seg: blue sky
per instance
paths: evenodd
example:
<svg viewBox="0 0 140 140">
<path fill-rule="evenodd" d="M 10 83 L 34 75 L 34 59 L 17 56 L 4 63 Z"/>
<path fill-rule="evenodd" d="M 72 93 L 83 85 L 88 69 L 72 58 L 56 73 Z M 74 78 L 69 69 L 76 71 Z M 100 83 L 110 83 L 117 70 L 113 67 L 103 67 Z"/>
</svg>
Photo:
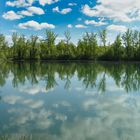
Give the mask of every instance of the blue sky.
<svg viewBox="0 0 140 140">
<path fill-rule="evenodd" d="M 58 40 L 63 39 L 63 33 L 67 30 L 71 31 L 72 40 L 75 44 L 82 35 L 83 35 L 85 31 L 92 32 L 97 32 L 104 28 L 108 28 L 108 37 L 109 41 L 112 41 L 116 35 L 116 34 L 121 33 L 127 30 L 127 28 L 135 29 L 139 30 L 140 24 L 139 26 L 140 20 L 140 0 L 124 0 L 126 1 L 118 0 L 61 0 L 1 0 L 0 5 L 0 33 L 5 34 L 8 38 L 15 31 L 21 34 L 28 36 L 33 35 L 44 36 L 45 29 L 50 29 L 56 32 L 59 36 Z"/>
</svg>

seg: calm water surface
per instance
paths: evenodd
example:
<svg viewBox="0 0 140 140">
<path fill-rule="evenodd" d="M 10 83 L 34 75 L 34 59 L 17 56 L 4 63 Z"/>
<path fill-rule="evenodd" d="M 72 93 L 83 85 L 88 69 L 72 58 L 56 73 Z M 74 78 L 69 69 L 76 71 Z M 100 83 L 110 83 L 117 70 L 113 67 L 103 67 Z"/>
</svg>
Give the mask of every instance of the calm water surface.
<svg viewBox="0 0 140 140">
<path fill-rule="evenodd" d="M 111 63 L 113 64 L 103 63 L 99 64 L 95 63 L 29 63 L 1 63 L 0 68 L 0 138 L 10 139 L 15 140 L 25 136 L 25 139 L 42 140 L 116 140 L 140 140 L 140 64 L 123 64 Z"/>
</svg>

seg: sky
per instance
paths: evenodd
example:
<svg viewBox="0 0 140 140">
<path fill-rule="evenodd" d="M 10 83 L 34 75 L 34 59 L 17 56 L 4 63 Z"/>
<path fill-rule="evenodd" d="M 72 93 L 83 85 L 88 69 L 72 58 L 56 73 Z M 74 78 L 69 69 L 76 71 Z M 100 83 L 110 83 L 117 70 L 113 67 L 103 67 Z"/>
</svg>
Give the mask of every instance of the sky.
<svg viewBox="0 0 140 140">
<path fill-rule="evenodd" d="M 108 30 L 108 41 L 112 42 L 117 34 L 125 32 L 128 28 L 133 29 L 140 30 L 140 0 L 0 0 L 0 33 L 4 34 L 9 41 L 13 32 L 16 32 L 20 34 L 23 34 L 28 37 L 31 35 L 37 35 L 42 39 L 45 35 L 45 29 L 49 29 L 53 31 L 60 36 L 56 39 L 58 41 L 64 38 L 64 32 L 68 30 L 71 32 L 72 39 L 71 41 L 75 43 L 84 35 L 84 32 L 97 32 L 105 28 Z"/>
</svg>

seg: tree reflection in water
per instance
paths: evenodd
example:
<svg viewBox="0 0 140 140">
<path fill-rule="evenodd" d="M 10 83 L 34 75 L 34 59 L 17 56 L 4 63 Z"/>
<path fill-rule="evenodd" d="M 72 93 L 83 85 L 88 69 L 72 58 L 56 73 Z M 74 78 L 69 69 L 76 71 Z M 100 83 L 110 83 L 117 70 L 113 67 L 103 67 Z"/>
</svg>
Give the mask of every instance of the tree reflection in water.
<svg viewBox="0 0 140 140">
<path fill-rule="evenodd" d="M 1 91 L 2 102 L 0 102 L 0 112 L 1 116 L 0 123 L 0 131 L 3 136 L 0 135 L 0 140 L 12 139 L 14 140 L 31 139 L 36 140 L 40 139 L 59 140 L 69 140 L 73 139 L 78 140 L 92 139 L 103 140 L 114 139 L 112 140 L 129 139 L 139 139 L 139 135 L 140 125 L 137 125 L 140 118 L 140 103 L 139 105 L 140 98 L 138 94 L 135 94 L 140 88 L 140 63 L 127 64 L 113 63 L 93 63 L 89 62 L 83 63 L 78 62 L 76 63 L 41 63 L 37 63 L 2 63 L 0 71 L 0 81 Z M 51 90 L 53 87 L 57 90 L 52 90 L 51 94 L 43 94 Z M 68 90 L 71 89 L 70 94 L 64 94 L 67 93 L 64 89 Z M 134 93 L 134 94 L 120 94 L 127 92 Z M 105 93 L 101 95 L 97 93 Z M 19 133 L 17 134 L 11 134 L 13 133 Z M 9 133 L 12 135 L 7 135 Z"/>
<path fill-rule="evenodd" d="M 37 84 L 40 80 L 44 80 L 46 83 L 46 90 L 48 90 L 59 85 L 59 84 L 56 79 L 56 73 L 60 79 L 66 82 L 64 88 L 68 90 L 71 86 L 71 80 L 74 76 L 76 74 L 78 78 L 79 81 L 82 82 L 85 88 L 91 87 L 91 88 L 95 87 L 101 92 L 105 92 L 106 90 L 106 79 L 109 77 L 113 78 L 113 79 L 115 83 L 118 87 L 122 87 L 127 91 L 125 92 L 135 91 L 139 90 L 140 86 L 140 64 L 136 63 L 131 64 L 131 63 L 126 64 L 112 63 L 79 63 L 81 62 L 75 63 L 44 63 L 23 63 L 19 62 L 21 63 L 3 63 L 1 64 L 0 75 L 0 85 L 1 87 L 5 85 L 6 80 L 11 72 L 13 76 L 12 82 L 13 86 L 13 87 L 17 87 L 20 85 L 24 85 L 27 80 L 29 80 L 32 85 Z"/>
</svg>

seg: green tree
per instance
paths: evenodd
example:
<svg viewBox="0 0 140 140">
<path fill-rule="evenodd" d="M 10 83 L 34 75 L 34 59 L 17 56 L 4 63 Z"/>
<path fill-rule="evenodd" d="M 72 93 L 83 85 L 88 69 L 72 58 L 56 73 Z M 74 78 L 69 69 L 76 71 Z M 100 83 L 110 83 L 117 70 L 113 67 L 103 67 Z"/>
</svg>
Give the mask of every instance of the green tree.
<svg viewBox="0 0 140 140">
<path fill-rule="evenodd" d="M 8 45 L 6 41 L 5 36 L 2 34 L 0 34 L 0 57 L 4 59 L 8 57 L 9 57 L 8 51 L 9 53 L 8 49 L 9 51 Z"/>
<path fill-rule="evenodd" d="M 80 53 L 83 52 L 82 55 L 83 56 L 79 56 L 82 58 L 87 59 L 96 59 L 96 49 L 98 45 L 97 44 L 97 34 L 93 33 L 88 33 L 87 31 L 85 35 L 84 35 L 82 40 L 79 40 L 77 49 Z"/>
<path fill-rule="evenodd" d="M 126 50 L 126 58 L 127 60 L 131 60 L 133 57 L 134 56 L 133 51 L 133 34 L 132 30 L 129 29 L 123 34 L 122 39 L 123 39 Z"/>
<path fill-rule="evenodd" d="M 29 49 L 29 58 L 32 59 L 37 59 L 38 58 L 39 46 L 37 42 L 38 41 L 38 37 L 36 36 L 31 36 L 30 44 Z"/>
<path fill-rule="evenodd" d="M 122 44 L 121 35 L 118 35 L 116 38 L 116 39 L 113 45 L 114 52 L 114 56 L 115 60 L 121 60 L 123 57 L 123 48 Z"/>
<path fill-rule="evenodd" d="M 106 46 L 107 38 L 107 31 L 108 30 L 104 29 L 103 30 L 99 32 L 99 36 L 104 47 Z"/>
<path fill-rule="evenodd" d="M 15 59 L 16 55 L 16 49 L 17 45 L 18 37 L 17 33 L 13 33 L 12 37 L 13 45 L 13 59 Z"/>
<path fill-rule="evenodd" d="M 47 48 L 45 52 L 46 52 L 47 57 L 50 59 L 52 58 L 52 59 L 56 58 L 57 52 L 56 53 L 55 41 L 58 35 L 54 33 L 54 32 L 50 30 L 46 30 L 46 34 L 45 43 Z"/>
<path fill-rule="evenodd" d="M 71 38 L 70 30 L 69 32 L 68 30 L 64 33 L 65 37 L 65 41 L 67 45 L 69 45 Z"/>
</svg>

